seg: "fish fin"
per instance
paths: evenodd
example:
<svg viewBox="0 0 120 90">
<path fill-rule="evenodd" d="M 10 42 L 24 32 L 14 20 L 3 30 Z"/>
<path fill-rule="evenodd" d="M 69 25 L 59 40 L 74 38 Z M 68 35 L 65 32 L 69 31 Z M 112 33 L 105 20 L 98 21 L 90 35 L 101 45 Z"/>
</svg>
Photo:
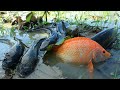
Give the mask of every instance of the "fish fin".
<svg viewBox="0 0 120 90">
<path fill-rule="evenodd" d="M 92 60 L 90 60 L 89 64 L 88 62 L 88 67 L 89 75 L 90 79 L 93 79 L 93 69 L 94 71 Z"/>
<path fill-rule="evenodd" d="M 23 43 L 21 39 L 19 39 L 14 36 L 15 37 L 13 37 L 15 41 L 19 41 L 24 47 L 29 48 L 28 46 Z"/>
<path fill-rule="evenodd" d="M 22 43 L 24 47 L 29 48 L 28 46 L 23 43 Z"/>
</svg>

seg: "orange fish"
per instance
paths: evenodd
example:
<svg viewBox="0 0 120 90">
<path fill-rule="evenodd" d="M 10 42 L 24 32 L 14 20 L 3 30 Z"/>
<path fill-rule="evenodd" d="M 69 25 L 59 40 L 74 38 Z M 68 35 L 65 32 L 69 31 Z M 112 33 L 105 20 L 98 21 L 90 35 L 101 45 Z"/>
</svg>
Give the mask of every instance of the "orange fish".
<svg viewBox="0 0 120 90">
<path fill-rule="evenodd" d="M 54 53 L 55 51 L 56 57 L 61 58 L 59 59 L 66 63 L 69 63 L 81 65 L 86 65 L 88 66 L 88 70 L 90 74 L 90 78 L 94 77 L 93 76 L 93 74 L 92 76 L 94 68 L 93 66 L 93 62 L 98 62 L 103 61 L 107 59 L 112 55 L 108 52 L 100 45 L 96 42 L 90 39 L 91 38 L 81 37 L 74 37 L 76 38 L 69 39 L 63 42 L 64 43 L 59 46 L 55 46 L 53 49 Z"/>
</svg>

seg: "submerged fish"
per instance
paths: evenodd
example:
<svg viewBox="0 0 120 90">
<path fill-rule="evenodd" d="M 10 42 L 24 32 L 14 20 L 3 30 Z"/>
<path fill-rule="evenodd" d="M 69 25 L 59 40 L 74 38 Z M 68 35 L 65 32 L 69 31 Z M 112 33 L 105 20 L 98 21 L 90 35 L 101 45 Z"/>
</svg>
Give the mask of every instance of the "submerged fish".
<svg viewBox="0 0 120 90">
<path fill-rule="evenodd" d="M 114 43 L 117 38 L 117 36 L 116 38 L 118 30 L 114 28 L 112 28 L 110 29 L 104 30 L 98 33 L 94 36 L 91 38 L 93 40 L 100 44 L 101 46 L 105 48 L 105 49 L 110 48 L 110 47 L 113 43 L 113 41 Z"/>
<path fill-rule="evenodd" d="M 93 69 L 94 69 L 93 64 L 94 61 L 95 63 L 98 62 L 103 61 L 109 58 L 111 54 L 108 52 L 100 45 L 96 42 L 90 39 L 91 38 L 81 37 L 74 37 L 76 38 L 69 39 L 63 42 L 64 43 L 59 46 L 55 46 L 53 49 L 53 50 L 55 53 L 56 57 L 60 59 L 62 61 L 66 63 L 70 63 L 80 65 L 87 65 L 88 67 L 89 72 L 90 74 L 90 78 L 92 77 Z"/>
<path fill-rule="evenodd" d="M 5 57 L 2 63 L 2 67 L 4 70 L 11 69 L 15 69 L 17 65 L 19 62 L 20 57 L 22 56 L 25 48 L 24 44 L 21 42 L 22 41 L 18 39 L 16 43 L 5 55 Z"/>
</svg>

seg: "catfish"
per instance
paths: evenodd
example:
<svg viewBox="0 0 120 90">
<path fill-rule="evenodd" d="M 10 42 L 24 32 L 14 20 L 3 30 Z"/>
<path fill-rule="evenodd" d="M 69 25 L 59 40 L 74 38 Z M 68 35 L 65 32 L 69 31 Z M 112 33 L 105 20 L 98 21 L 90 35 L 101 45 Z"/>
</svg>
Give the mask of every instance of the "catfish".
<svg viewBox="0 0 120 90">
<path fill-rule="evenodd" d="M 19 39 L 13 38 L 17 40 L 16 44 L 14 44 L 14 45 L 6 54 L 5 52 L 5 57 L 3 61 L 2 62 L 2 67 L 4 70 L 8 70 L 9 69 L 14 70 L 19 62 L 22 55 L 23 55 L 25 48 L 25 44 Z"/>
<path fill-rule="evenodd" d="M 31 74 L 34 70 L 39 60 L 38 56 L 39 54 L 39 50 L 41 43 L 47 38 L 43 38 L 37 41 L 34 41 L 32 45 L 28 50 L 23 56 L 21 59 L 21 61 L 18 66 L 16 70 L 17 70 L 17 72 L 18 76 L 24 78 Z"/>
<path fill-rule="evenodd" d="M 114 43 L 117 38 L 116 35 L 117 37 L 117 31 L 119 31 L 114 29 L 116 28 L 112 28 L 110 29 L 104 30 L 98 33 L 91 38 L 93 40 L 100 44 L 100 45 L 106 49 L 109 49 L 110 47 L 113 43 L 113 41 Z"/>
<path fill-rule="evenodd" d="M 48 38 L 41 45 L 40 50 L 43 51 L 47 50 L 47 48 L 49 45 L 54 45 L 57 44 L 58 42 L 61 42 L 62 43 L 66 39 L 66 28 L 70 25 L 67 22 L 62 21 L 56 24 L 56 30 L 50 28 L 47 28 L 50 33 L 49 33 L 49 38 Z M 61 42 L 62 41 L 62 42 Z"/>
</svg>

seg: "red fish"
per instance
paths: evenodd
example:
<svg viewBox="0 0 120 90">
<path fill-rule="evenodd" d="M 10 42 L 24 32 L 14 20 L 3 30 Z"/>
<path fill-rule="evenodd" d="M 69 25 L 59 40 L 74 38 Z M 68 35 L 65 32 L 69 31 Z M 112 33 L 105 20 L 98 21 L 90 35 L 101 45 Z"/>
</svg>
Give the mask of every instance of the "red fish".
<svg viewBox="0 0 120 90">
<path fill-rule="evenodd" d="M 81 37 L 74 37 L 76 38 L 69 39 L 63 42 L 64 43 L 59 46 L 55 46 L 53 49 L 54 53 L 55 51 L 56 57 L 60 58 L 60 60 L 66 63 L 70 63 L 80 65 L 86 65 L 88 66 L 88 70 L 90 74 L 90 78 L 94 77 L 92 75 L 94 70 L 93 63 L 94 62 L 98 62 L 103 61 L 107 59 L 112 55 L 108 52 L 100 45 L 96 42 L 90 39 L 91 38 Z"/>
</svg>

